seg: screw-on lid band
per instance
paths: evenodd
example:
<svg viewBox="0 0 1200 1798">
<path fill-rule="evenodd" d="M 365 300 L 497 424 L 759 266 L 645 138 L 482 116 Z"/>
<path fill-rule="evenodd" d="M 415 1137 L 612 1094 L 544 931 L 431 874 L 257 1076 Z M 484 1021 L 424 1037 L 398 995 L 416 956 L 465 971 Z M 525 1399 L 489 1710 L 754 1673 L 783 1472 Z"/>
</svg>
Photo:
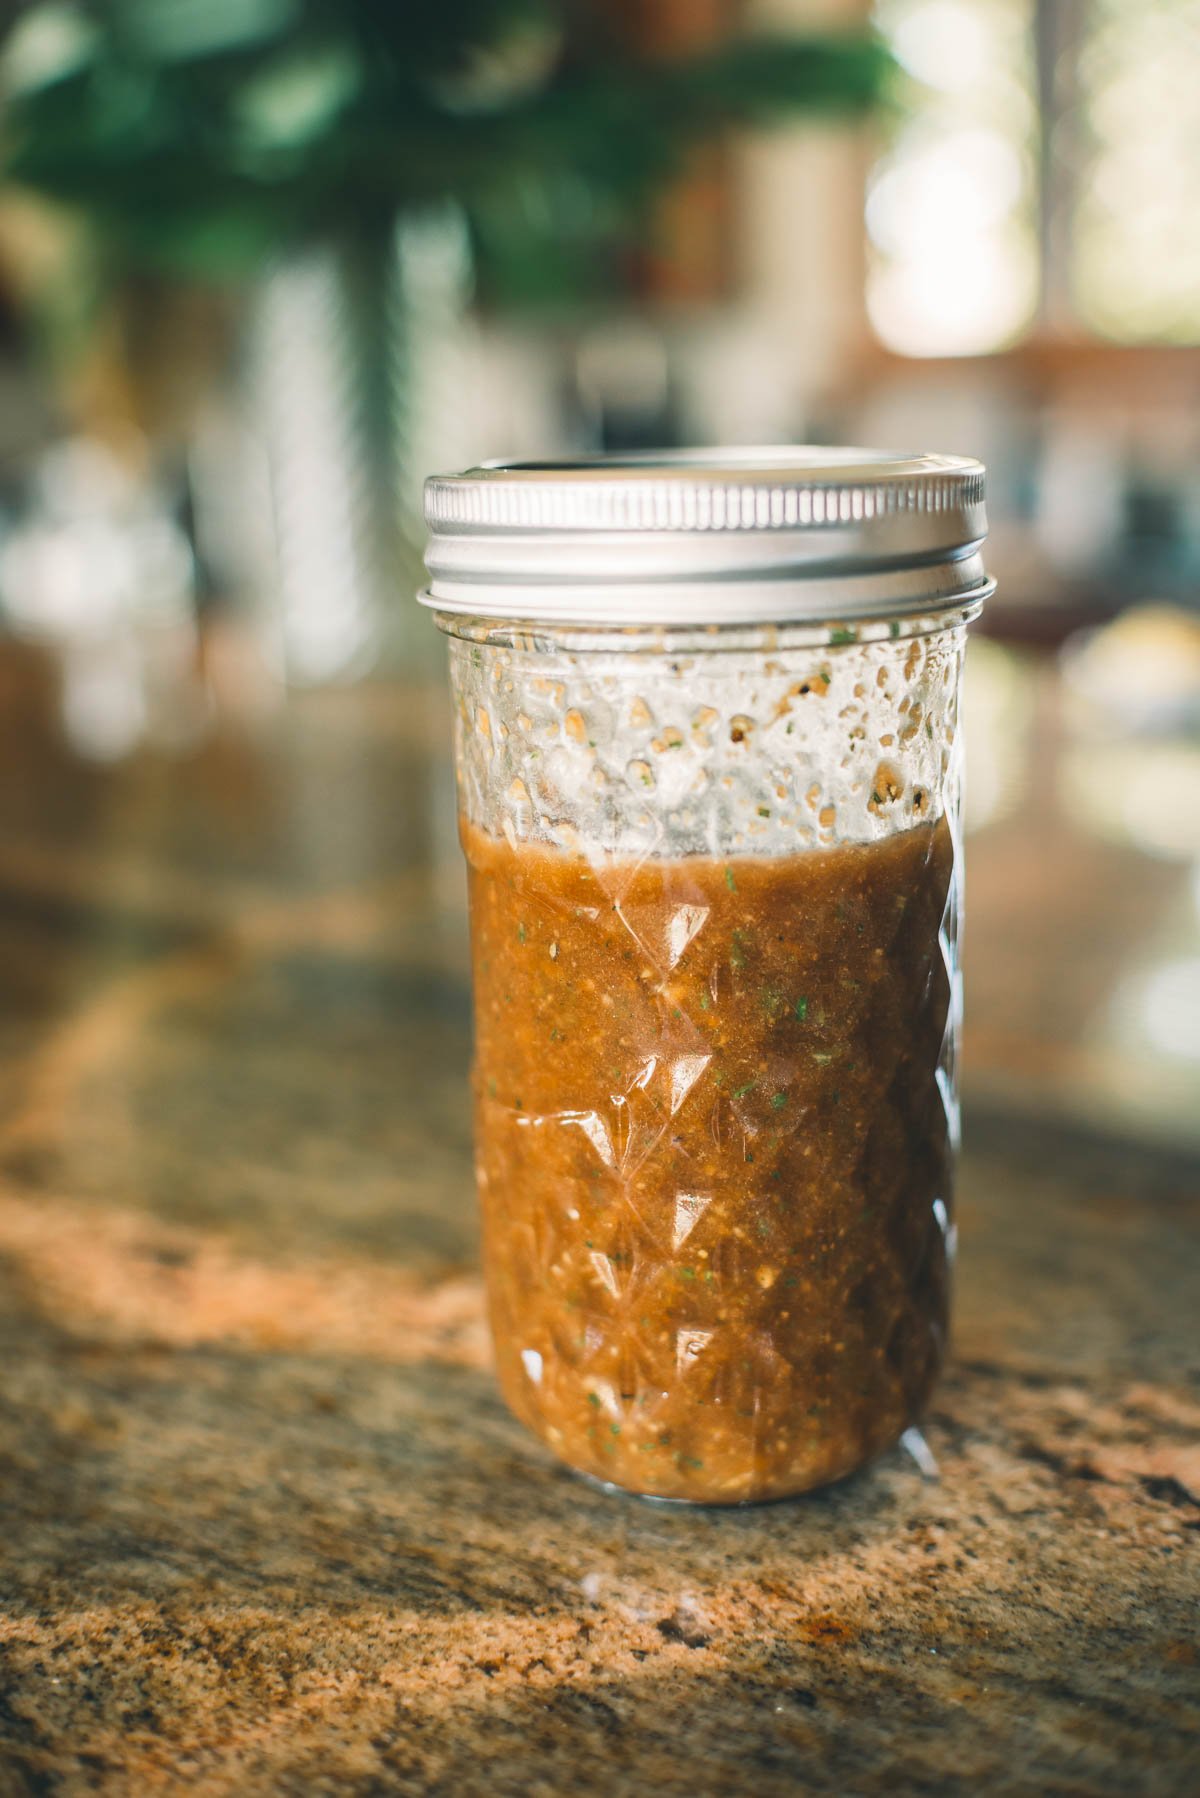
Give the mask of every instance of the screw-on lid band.
<svg viewBox="0 0 1200 1798">
<path fill-rule="evenodd" d="M 425 513 L 431 532 L 427 560 L 432 581 L 423 601 L 440 610 L 546 621 L 700 623 L 799 620 L 837 615 L 865 616 L 947 606 L 989 590 L 978 549 L 986 533 L 983 465 L 968 458 L 805 446 L 770 449 L 720 449 L 554 463 L 498 463 L 426 482 Z"/>
</svg>

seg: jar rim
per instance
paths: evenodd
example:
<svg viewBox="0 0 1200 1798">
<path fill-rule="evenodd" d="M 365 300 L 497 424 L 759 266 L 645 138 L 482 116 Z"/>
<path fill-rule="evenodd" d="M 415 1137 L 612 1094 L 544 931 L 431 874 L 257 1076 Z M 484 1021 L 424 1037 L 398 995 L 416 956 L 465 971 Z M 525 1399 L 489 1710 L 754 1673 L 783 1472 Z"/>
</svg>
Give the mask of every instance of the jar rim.
<svg viewBox="0 0 1200 1798">
<path fill-rule="evenodd" d="M 977 619 L 995 584 L 991 582 L 977 595 L 936 611 L 859 619 L 780 622 L 741 621 L 720 624 L 654 623 L 599 625 L 583 621 L 535 620 L 509 613 L 503 616 L 434 610 L 434 621 L 445 635 L 477 645 L 531 653 L 553 652 L 574 655 L 627 653 L 633 655 L 687 657 L 698 655 L 774 654 L 798 649 L 833 650 L 884 641 L 908 641 L 967 626 Z"/>
<path fill-rule="evenodd" d="M 425 489 L 430 584 L 420 600 L 440 612 L 580 623 L 743 623 L 898 615 L 939 609 L 991 591 L 980 553 L 986 530 L 983 464 L 965 457 L 803 445 L 758 449 L 720 448 L 550 462 L 488 463 L 458 475 L 429 477 Z"/>
</svg>

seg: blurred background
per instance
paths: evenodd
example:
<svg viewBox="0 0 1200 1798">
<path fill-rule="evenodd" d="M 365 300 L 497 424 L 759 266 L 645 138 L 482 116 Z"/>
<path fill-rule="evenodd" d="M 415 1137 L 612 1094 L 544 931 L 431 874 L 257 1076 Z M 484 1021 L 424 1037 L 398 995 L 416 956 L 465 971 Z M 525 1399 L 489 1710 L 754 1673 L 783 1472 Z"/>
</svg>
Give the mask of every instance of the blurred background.
<svg viewBox="0 0 1200 1798">
<path fill-rule="evenodd" d="M 0 733 L 0 892 L 8 897 L 14 1059 L 111 969 L 135 966 L 152 931 L 260 917 L 266 941 L 289 908 L 330 941 L 405 940 L 461 994 L 463 925 L 438 635 L 418 608 L 423 476 L 485 458 L 719 442 L 842 441 L 976 454 L 987 460 L 997 592 L 971 656 L 968 1094 L 1200 1141 L 1200 24 L 1193 0 L 331 0 L 53 0 L 0 7 Z M 88 893 L 101 909 L 50 942 L 27 910 Z M 91 1150 L 86 1107 L 76 1115 L 77 1175 Z M 24 1109 L 17 1137 L 35 1144 L 47 1114 Z"/>
</svg>

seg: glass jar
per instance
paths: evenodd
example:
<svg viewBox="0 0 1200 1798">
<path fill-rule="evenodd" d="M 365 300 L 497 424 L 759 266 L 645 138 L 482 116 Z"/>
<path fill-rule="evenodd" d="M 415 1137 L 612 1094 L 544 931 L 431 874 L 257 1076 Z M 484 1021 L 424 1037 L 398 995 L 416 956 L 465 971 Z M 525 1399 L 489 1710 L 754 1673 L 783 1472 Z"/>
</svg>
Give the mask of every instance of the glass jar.
<svg viewBox="0 0 1200 1798">
<path fill-rule="evenodd" d="M 461 831 L 469 869 L 476 1034 L 474 1110 L 487 1284 L 500 1387 L 512 1408 L 568 1465 L 609 1484 L 657 1497 L 726 1504 L 788 1496 L 842 1477 L 894 1443 L 920 1416 L 944 1356 L 954 1241 L 952 1179 L 958 1138 L 959 690 L 966 628 L 990 590 L 982 565 L 983 468 L 965 459 L 800 449 L 481 469 L 428 483 L 430 603 L 450 641 Z"/>
</svg>

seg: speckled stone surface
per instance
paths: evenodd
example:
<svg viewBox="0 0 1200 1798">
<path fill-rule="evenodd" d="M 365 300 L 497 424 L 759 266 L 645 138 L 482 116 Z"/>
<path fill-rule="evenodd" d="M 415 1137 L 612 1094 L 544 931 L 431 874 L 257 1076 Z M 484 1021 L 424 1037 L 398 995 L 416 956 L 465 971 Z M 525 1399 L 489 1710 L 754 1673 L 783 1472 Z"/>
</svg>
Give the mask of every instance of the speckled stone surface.
<svg viewBox="0 0 1200 1798">
<path fill-rule="evenodd" d="M 1200 1337 L 1197 1296 L 1200 1202 L 1194 1157 L 998 1104 L 986 1064 L 969 1094 L 956 1344 L 926 1430 L 937 1479 L 899 1450 L 842 1487 L 796 1503 L 726 1514 L 658 1507 L 597 1491 L 555 1466 L 503 1411 L 487 1370 L 463 1086 L 470 1025 L 445 767 L 425 752 L 441 714 L 382 693 L 314 699 L 252 734 L 230 728 L 182 764 L 147 757 L 114 772 L 83 771 L 26 717 L 9 724 L 0 805 L 0 968 L 8 1000 L 0 1028 L 0 1794 L 667 1794 L 917 1793 L 1190 1794 L 1200 1789 Z"/>
</svg>

